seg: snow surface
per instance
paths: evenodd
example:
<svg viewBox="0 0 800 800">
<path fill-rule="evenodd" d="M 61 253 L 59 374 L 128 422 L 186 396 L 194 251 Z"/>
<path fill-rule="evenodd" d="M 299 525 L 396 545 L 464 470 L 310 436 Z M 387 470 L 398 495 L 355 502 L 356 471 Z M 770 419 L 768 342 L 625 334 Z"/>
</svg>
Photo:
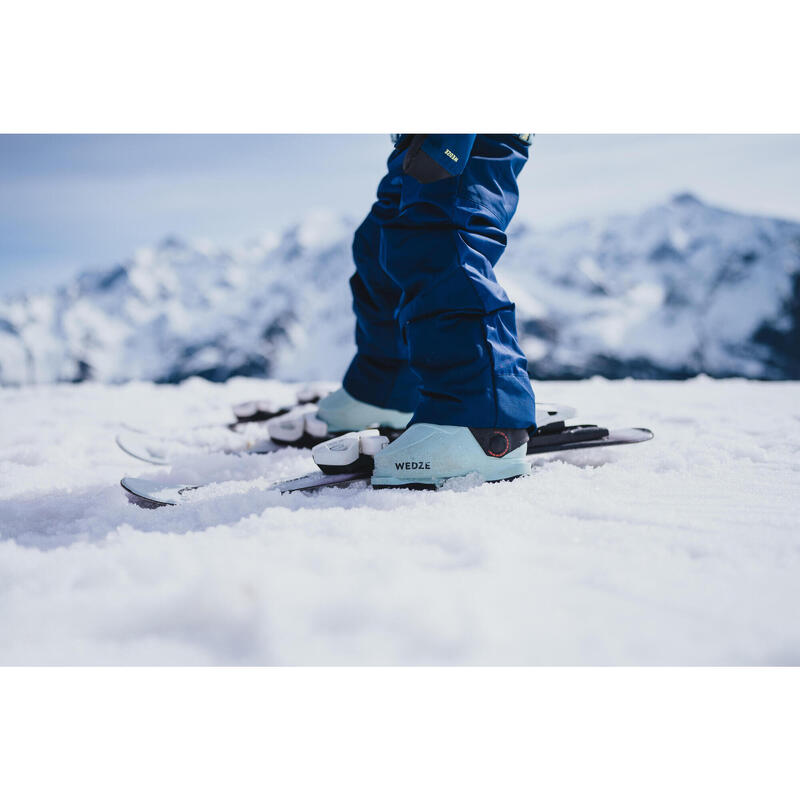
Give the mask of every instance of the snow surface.
<svg viewBox="0 0 800 800">
<path fill-rule="evenodd" d="M 168 470 L 132 460 L 113 445 L 119 424 L 173 426 L 228 421 L 231 403 L 263 396 L 286 402 L 294 390 L 283 383 L 240 378 L 218 385 L 195 378 L 176 386 L 79 384 L 0 390 L 3 424 L 0 439 L 0 662 L 7 664 L 800 664 L 800 385 L 700 378 L 683 383 L 591 380 L 537 385 L 540 399 L 574 404 L 584 411 L 579 420 L 617 426 L 648 425 L 657 437 L 648 444 L 539 458 L 533 477 L 502 485 L 474 486 L 469 478 L 439 493 L 332 488 L 314 496 L 278 495 L 262 490 L 270 479 L 311 469 L 309 452 L 287 451 L 261 456 L 186 455 L 171 468 L 176 480 L 192 482 L 218 475 L 226 482 L 198 492 L 186 506 L 150 511 L 128 504 L 117 483 L 122 474 L 165 475 Z M 199 428 L 196 441 L 210 443 L 208 429 Z"/>
</svg>

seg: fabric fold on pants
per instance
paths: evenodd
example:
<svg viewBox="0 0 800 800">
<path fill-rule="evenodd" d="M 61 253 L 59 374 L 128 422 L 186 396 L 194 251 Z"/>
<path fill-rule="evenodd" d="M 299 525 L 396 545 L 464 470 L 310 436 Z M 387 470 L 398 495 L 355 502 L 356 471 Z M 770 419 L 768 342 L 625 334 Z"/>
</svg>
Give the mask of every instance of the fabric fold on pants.
<svg viewBox="0 0 800 800">
<path fill-rule="evenodd" d="M 534 395 L 527 373 L 527 362 L 518 344 L 514 306 L 498 282 L 493 269 L 506 246 L 505 229 L 517 206 L 517 176 L 527 158 L 528 146 L 514 135 L 478 135 L 462 175 L 425 185 L 402 173 L 402 151 L 392 154 L 373 209 L 356 234 L 353 249 L 356 273 L 352 280 L 358 351 L 345 377 L 345 389 L 364 402 L 415 412 L 412 421 L 465 426 L 520 428 L 535 425 Z"/>
</svg>

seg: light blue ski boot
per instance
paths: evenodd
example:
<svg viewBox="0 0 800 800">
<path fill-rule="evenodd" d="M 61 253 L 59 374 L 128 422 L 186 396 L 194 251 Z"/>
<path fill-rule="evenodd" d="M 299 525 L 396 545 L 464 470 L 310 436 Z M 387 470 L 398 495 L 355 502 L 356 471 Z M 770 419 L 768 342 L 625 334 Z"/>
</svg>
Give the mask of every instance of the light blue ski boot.
<svg viewBox="0 0 800 800">
<path fill-rule="evenodd" d="M 412 418 L 412 413 L 383 408 L 359 401 L 351 396 L 345 389 L 341 388 L 320 400 L 318 404 L 317 418 L 326 423 L 329 433 L 356 431 L 368 428 L 387 428 L 395 430 L 404 430 Z"/>
<path fill-rule="evenodd" d="M 404 430 L 412 418 L 412 413 L 378 407 L 355 399 L 345 389 L 340 388 L 320 400 L 318 405 L 301 406 L 282 416 L 277 417 L 268 423 L 268 430 L 272 441 L 283 446 L 309 447 L 341 433 L 373 428 L 379 428 L 391 433 Z"/>
<path fill-rule="evenodd" d="M 372 485 L 377 488 L 386 487 L 437 488 L 450 478 L 477 473 L 483 481 L 501 481 L 529 474 L 530 466 L 525 456 L 529 435 L 526 429 L 469 428 L 425 423 L 418 423 L 413 425 L 393 442 L 375 454 Z"/>
</svg>

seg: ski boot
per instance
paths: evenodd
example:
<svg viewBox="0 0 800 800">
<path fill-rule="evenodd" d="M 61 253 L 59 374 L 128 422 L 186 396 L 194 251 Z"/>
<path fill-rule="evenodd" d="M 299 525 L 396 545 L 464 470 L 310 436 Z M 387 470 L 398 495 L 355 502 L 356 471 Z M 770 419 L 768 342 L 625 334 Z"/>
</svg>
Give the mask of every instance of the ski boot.
<svg viewBox="0 0 800 800">
<path fill-rule="evenodd" d="M 439 488 L 447 479 L 477 473 L 483 481 L 500 481 L 530 474 L 530 466 L 526 458 L 529 434 L 527 429 L 472 428 L 423 423 L 418 423 L 411 426 L 393 442 L 374 454 L 374 469 L 371 480 L 373 487 Z"/>
</svg>

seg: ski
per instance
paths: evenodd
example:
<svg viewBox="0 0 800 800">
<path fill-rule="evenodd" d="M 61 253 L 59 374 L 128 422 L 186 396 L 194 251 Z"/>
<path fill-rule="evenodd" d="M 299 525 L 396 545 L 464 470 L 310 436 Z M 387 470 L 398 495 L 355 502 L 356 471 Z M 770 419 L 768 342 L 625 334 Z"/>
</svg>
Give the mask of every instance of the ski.
<svg viewBox="0 0 800 800">
<path fill-rule="evenodd" d="M 136 459 L 159 466 L 168 466 L 178 458 L 205 453 L 236 454 L 262 454 L 272 452 L 288 445 L 271 441 L 266 423 L 275 418 L 282 418 L 290 415 L 316 412 L 317 405 L 306 403 L 289 407 L 284 407 L 268 412 L 253 402 L 234 407 L 236 422 L 204 425 L 175 431 L 156 432 L 148 431 L 126 424 L 121 425 L 123 429 L 115 436 L 115 443 L 122 451 Z"/>
<path fill-rule="evenodd" d="M 227 455 L 258 454 L 270 453 L 282 448 L 267 438 L 262 425 L 250 424 L 247 428 L 257 428 L 254 433 L 239 431 L 235 434 L 224 431 L 205 431 L 203 437 L 196 433 L 194 442 L 186 435 L 182 437 L 157 435 L 128 430 L 120 432 L 115 438 L 116 444 L 122 451 L 136 459 L 159 466 L 168 466 L 181 457 L 190 457 L 206 453 L 218 453 Z M 205 442 L 197 441 L 204 438 Z"/>
<path fill-rule="evenodd" d="M 593 425 L 566 426 L 561 423 L 554 423 L 539 429 L 530 439 L 527 450 L 529 461 L 541 454 L 592 448 L 616 446 L 646 442 L 653 438 L 653 432 L 645 428 L 631 428 L 611 430 Z M 141 507 L 150 509 L 179 505 L 190 501 L 193 492 L 211 484 L 195 485 L 172 485 L 167 481 L 159 481 L 141 478 L 125 477 L 120 481 L 129 501 Z M 318 470 L 303 476 L 274 482 L 265 489 L 284 493 L 299 492 L 312 492 L 332 486 L 368 485 L 371 473 L 370 466 L 354 465 L 352 471 L 328 473 Z"/>
<path fill-rule="evenodd" d="M 295 402 L 289 405 L 280 405 L 269 399 L 248 401 L 234 405 L 232 411 L 234 418 L 233 422 L 212 423 L 167 430 L 144 430 L 138 426 L 123 422 L 115 440 L 122 451 L 136 459 L 160 466 L 170 465 L 177 457 L 207 452 L 217 452 L 225 454 L 246 453 L 267 453 L 279 448 L 270 441 L 265 423 L 279 417 L 316 410 L 316 404 L 334 388 L 335 384 L 315 383 L 304 386 L 297 390 Z M 222 440 L 226 431 L 241 435 L 243 440 L 220 445 L 214 443 L 213 439 Z"/>
<path fill-rule="evenodd" d="M 203 454 L 216 453 L 227 455 L 266 454 L 287 447 L 307 448 L 333 438 L 339 434 L 310 435 L 307 430 L 309 418 L 315 415 L 318 406 L 309 402 L 290 408 L 284 408 L 271 416 L 245 422 L 246 412 L 252 417 L 264 412 L 265 403 L 259 413 L 255 402 L 236 407 L 233 411 L 241 415 L 238 422 L 231 424 L 229 432 L 218 426 L 205 426 L 175 434 L 155 434 L 129 428 L 118 433 L 115 440 L 118 447 L 133 458 L 158 466 L 169 466 L 179 459 Z M 572 407 L 555 403 L 536 403 L 536 423 L 540 427 L 574 418 L 578 412 Z M 298 425 L 300 432 L 294 439 L 278 439 L 271 437 L 266 423 L 270 419 L 287 429 Z M 391 440 L 403 431 L 382 431 Z M 302 396 L 298 392 L 298 399 L 308 399 L 308 395 Z"/>
</svg>

